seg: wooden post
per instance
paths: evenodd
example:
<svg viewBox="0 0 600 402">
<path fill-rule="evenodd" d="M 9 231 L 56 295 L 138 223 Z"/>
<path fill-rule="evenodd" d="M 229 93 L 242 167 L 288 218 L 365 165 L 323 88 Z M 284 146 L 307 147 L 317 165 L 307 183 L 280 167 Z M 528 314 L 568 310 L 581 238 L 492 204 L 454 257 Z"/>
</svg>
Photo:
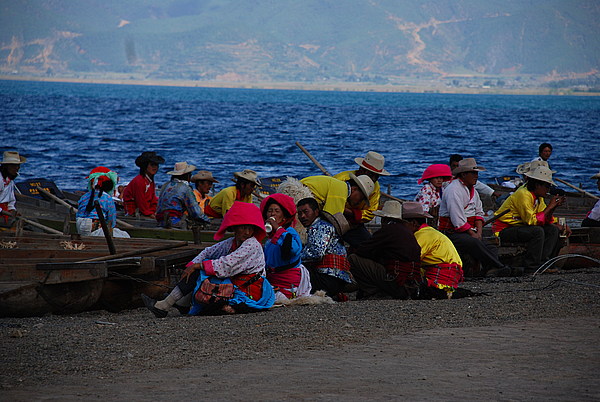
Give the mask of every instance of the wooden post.
<svg viewBox="0 0 600 402">
<path fill-rule="evenodd" d="M 110 232 L 101 208 L 97 199 L 94 204 L 105 238 L 109 249 L 109 253 L 112 255 L 116 255 L 116 249 Z"/>
</svg>

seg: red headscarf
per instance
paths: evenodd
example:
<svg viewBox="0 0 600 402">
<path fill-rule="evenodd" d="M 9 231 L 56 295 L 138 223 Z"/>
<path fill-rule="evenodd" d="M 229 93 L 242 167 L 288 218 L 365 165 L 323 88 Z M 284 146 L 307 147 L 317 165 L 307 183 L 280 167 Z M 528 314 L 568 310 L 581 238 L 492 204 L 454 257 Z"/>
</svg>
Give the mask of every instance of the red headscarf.
<svg viewBox="0 0 600 402">
<path fill-rule="evenodd" d="M 254 236 L 259 242 L 263 240 L 266 235 L 264 223 L 260 211 L 256 205 L 239 201 L 235 201 L 231 208 L 226 213 L 219 229 L 214 235 L 214 239 L 218 241 L 222 239 L 226 230 L 230 227 L 238 225 L 251 225 L 255 226 Z"/>
<path fill-rule="evenodd" d="M 441 177 L 448 178 L 444 181 L 450 180 L 452 177 L 452 172 L 449 165 L 442 164 L 433 164 L 428 167 L 424 170 L 422 177 L 418 180 L 418 184 L 421 184 L 425 180 L 437 177 Z"/>
<path fill-rule="evenodd" d="M 278 204 L 282 208 L 291 216 L 291 221 L 290 226 L 295 226 L 296 220 L 296 213 L 297 209 L 293 198 L 287 195 L 279 193 L 275 193 L 263 199 L 260 205 L 261 214 L 263 219 L 266 219 L 266 210 L 268 205 L 274 202 Z"/>
</svg>

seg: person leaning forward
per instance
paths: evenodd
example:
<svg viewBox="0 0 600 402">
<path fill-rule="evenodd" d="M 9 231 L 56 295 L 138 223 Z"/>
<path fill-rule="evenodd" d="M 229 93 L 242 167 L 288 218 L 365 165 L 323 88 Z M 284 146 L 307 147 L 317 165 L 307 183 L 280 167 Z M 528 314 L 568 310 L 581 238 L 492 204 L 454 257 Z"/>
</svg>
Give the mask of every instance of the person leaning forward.
<svg viewBox="0 0 600 402">
<path fill-rule="evenodd" d="M 364 158 L 357 157 L 354 160 L 360 168 L 353 171 L 344 171 L 332 176 L 335 178 L 347 182 L 351 180 L 350 175 L 351 173 L 356 176 L 366 175 L 373 181 L 374 185 L 373 191 L 368 197 L 368 202 L 362 207 L 360 217 L 358 214 L 350 220 L 351 228 L 344 236 L 344 240 L 354 247 L 358 246 L 361 242 L 370 238 L 370 234 L 364 224 L 371 221 L 374 216 L 374 211 L 378 210 L 381 196 L 380 187 L 378 180 L 380 176 L 388 176 L 391 174 L 384 168 L 385 158 L 380 154 L 373 151 L 369 151 Z"/>
<path fill-rule="evenodd" d="M 360 221 L 362 214 L 362 207 L 365 203 L 369 206 L 369 197 L 372 193 L 374 188 L 374 182 L 366 175 L 356 176 L 352 173 L 349 173 L 350 178 L 347 182 L 327 176 L 310 176 L 299 181 L 308 188 L 319 205 L 320 210 L 329 213 L 338 219 L 343 218 L 350 223 L 355 223 Z M 351 247 L 356 245 L 351 243 Z"/>
<path fill-rule="evenodd" d="M 16 203 L 16 198 L 14 193 L 15 189 L 15 180 L 22 164 L 26 162 L 26 158 L 19 155 L 19 153 L 15 151 L 5 151 L 3 154 L 3 158 L 0 164 L 0 212 L 4 212 L 0 217 L 0 223 L 4 226 L 11 226 L 14 222 L 14 218 L 17 214 L 15 205 Z M 10 214 L 6 216 L 4 213 Z"/>
<path fill-rule="evenodd" d="M 478 193 L 475 189 L 475 185 L 478 179 L 478 172 L 486 170 L 483 166 L 479 166 L 473 158 L 468 158 L 458 161 L 458 165 L 452 172 L 456 178 L 445 188 L 440 205 L 438 228 L 451 240 L 461 256 L 467 254 L 482 264 L 484 275 L 489 276 L 515 276 L 522 275 L 523 269 L 518 267 L 513 270 L 499 261 L 496 248 L 490 244 L 484 242 L 482 238 L 483 218 L 483 207 Z"/>
<path fill-rule="evenodd" d="M 146 151 L 136 158 L 135 163 L 140 169 L 138 174 L 125 188 L 123 192 L 123 204 L 127 215 L 134 216 L 139 212 L 140 215 L 154 219 L 156 211 L 158 199 L 156 194 L 156 190 L 154 178 L 159 169 L 159 165 L 165 162 L 164 158 L 151 151 Z"/>
<path fill-rule="evenodd" d="M 559 240 L 560 231 L 565 230 L 568 236 L 571 232 L 568 226 L 563 227 L 557 224 L 558 220 L 553 215 L 556 208 L 564 204 L 566 197 L 553 195 L 550 202 L 546 207 L 544 199 L 550 188 L 554 183 L 552 179 L 552 172 L 547 166 L 537 166 L 536 168 L 523 173 L 527 178 L 527 182 L 507 198 L 495 214 L 509 209 L 509 212 L 499 217 L 493 224 L 493 233 L 505 242 L 526 243 L 526 251 L 523 257 L 523 263 L 526 273 L 533 273 L 544 262 L 558 254 L 561 244 Z"/>
<path fill-rule="evenodd" d="M 245 169 L 242 171 L 233 173 L 236 184 L 232 186 L 223 189 L 212 198 L 205 206 L 205 214 L 213 218 L 222 218 L 231 207 L 235 201 L 239 201 L 248 203 L 252 203 L 253 201 L 252 193 L 257 186 L 261 186 L 261 183 L 256 172 L 250 169 Z"/>
<path fill-rule="evenodd" d="M 375 211 L 375 214 L 382 217 L 382 227 L 368 240 L 362 243 L 355 253 L 347 257 L 351 267 L 351 272 L 358 284 L 359 288 L 356 299 L 364 299 L 382 297 L 390 297 L 396 299 L 406 299 L 417 296 L 418 289 L 421 283 L 420 260 L 421 249 L 413 233 L 403 225 L 400 204 L 387 202 L 381 211 Z"/>
</svg>

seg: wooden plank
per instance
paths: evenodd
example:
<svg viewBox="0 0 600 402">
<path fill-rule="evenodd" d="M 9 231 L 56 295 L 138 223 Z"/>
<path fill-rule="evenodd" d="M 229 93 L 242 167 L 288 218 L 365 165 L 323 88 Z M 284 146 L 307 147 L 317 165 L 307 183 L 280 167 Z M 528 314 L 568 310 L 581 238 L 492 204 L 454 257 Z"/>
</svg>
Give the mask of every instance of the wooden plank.
<svg viewBox="0 0 600 402">
<path fill-rule="evenodd" d="M 44 267 L 44 269 L 37 269 L 37 267 L 15 265 L 3 267 L 0 271 L 0 281 L 34 281 L 49 284 L 53 284 L 85 281 L 108 277 L 107 265 L 103 262 L 99 263 L 88 264 L 74 268 L 68 268 L 70 264 L 78 265 L 74 263 L 64 263 L 62 268 L 54 267 L 51 269 Z"/>
</svg>

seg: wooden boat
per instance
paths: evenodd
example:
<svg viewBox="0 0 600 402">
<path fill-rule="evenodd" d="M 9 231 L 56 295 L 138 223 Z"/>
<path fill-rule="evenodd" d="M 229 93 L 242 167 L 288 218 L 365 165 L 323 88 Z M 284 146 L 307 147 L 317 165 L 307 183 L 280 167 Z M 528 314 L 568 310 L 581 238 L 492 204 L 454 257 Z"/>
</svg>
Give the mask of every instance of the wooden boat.
<svg viewBox="0 0 600 402">
<path fill-rule="evenodd" d="M 139 293 L 146 293 L 159 298 L 177 281 L 185 264 L 201 251 L 201 247 L 184 242 L 147 239 L 114 239 L 117 254 L 110 256 L 104 237 L 88 237 L 78 238 L 69 236 L 34 233 L 19 236 L 9 232 L 0 232 L 0 312 L 0 316 L 34 316 L 49 313 L 61 314 L 78 312 L 90 309 L 106 309 L 114 311 L 140 306 Z"/>
</svg>

